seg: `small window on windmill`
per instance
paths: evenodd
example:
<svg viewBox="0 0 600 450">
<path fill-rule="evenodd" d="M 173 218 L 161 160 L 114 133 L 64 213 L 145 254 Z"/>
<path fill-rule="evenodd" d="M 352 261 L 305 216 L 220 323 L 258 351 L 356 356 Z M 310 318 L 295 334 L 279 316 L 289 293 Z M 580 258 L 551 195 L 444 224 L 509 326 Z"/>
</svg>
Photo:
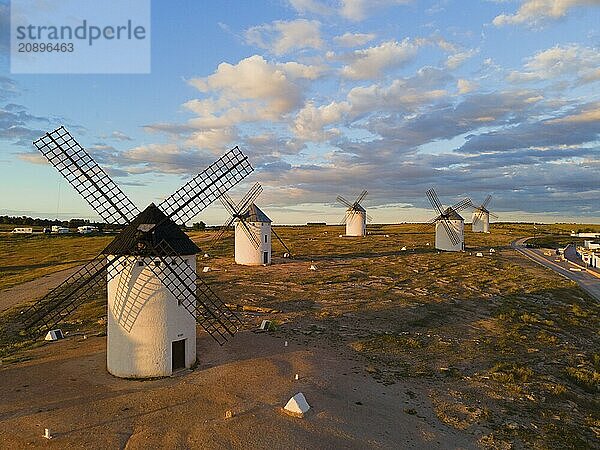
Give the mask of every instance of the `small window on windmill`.
<svg viewBox="0 0 600 450">
<path fill-rule="evenodd" d="M 265 242 L 266 244 L 268 241 L 268 235 L 266 235 L 264 236 Z"/>
<path fill-rule="evenodd" d="M 161 261 L 157 260 L 155 262 L 154 260 L 154 264 L 156 267 L 160 267 L 160 262 Z"/>
<path fill-rule="evenodd" d="M 142 260 L 138 260 L 138 266 L 142 267 L 143 265 L 144 267 L 144 261 Z"/>
<path fill-rule="evenodd" d="M 176 262 L 174 258 L 171 262 L 171 265 L 174 266 L 176 265 Z"/>
</svg>

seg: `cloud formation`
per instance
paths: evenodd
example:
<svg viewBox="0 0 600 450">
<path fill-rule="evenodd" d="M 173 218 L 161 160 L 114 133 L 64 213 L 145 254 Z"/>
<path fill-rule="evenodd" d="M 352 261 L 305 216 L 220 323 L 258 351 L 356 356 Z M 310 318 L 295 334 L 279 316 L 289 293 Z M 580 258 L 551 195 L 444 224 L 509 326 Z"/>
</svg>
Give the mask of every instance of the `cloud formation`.
<svg viewBox="0 0 600 450">
<path fill-rule="evenodd" d="M 286 54 L 293 50 L 306 49 L 320 49 L 324 45 L 320 35 L 320 23 L 315 20 L 298 19 L 291 21 L 275 21 L 271 23 L 252 27 L 245 32 L 245 37 L 248 44 L 253 45 L 266 50 L 278 56 Z"/>
<path fill-rule="evenodd" d="M 518 10 L 515 14 L 503 14 L 496 16 L 493 20 L 493 24 L 498 27 L 506 25 L 524 24 L 529 25 L 536 25 L 548 21 L 564 18 L 571 9 L 580 6 L 595 6 L 600 5 L 600 0 L 525 0 Z"/>
<path fill-rule="evenodd" d="M 340 71 L 343 77 L 355 80 L 373 79 L 381 76 L 386 70 L 399 67 L 408 63 L 413 60 L 416 56 L 421 43 L 407 38 L 400 42 L 396 41 L 390 41 L 384 42 L 379 45 L 364 49 L 356 50 L 343 58 L 348 62 Z"/>
</svg>

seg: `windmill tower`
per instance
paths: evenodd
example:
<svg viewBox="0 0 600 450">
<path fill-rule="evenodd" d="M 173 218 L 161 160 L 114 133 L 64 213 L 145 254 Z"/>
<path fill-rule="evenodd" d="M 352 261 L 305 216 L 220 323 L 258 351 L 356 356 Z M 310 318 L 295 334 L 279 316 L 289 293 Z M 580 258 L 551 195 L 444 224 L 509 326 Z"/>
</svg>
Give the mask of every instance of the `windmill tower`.
<svg viewBox="0 0 600 450">
<path fill-rule="evenodd" d="M 361 206 L 360 202 L 365 198 L 369 191 L 364 190 L 352 204 L 342 196 L 337 197 L 338 202 L 347 207 L 347 208 L 343 222 L 346 226 L 346 236 L 350 236 L 361 237 L 366 235 L 366 228 L 367 220 L 371 221 L 371 217 L 367 214 L 365 209 Z"/>
<path fill-rule="evenodd" d="M 235 245 L 234 256 L 236 264 L 245 265 L 266 265 L 271 264 L 272 242 L 272 234 L 278 239 L 289 255 L 291 251 L 271 226 L 272 220 L 254 203 L 262 191 L 262 186 L 256 182 L 237 205 L 226 193 L 219 198 L 231 217 L 221 228 L 213 242 L 220 239 L 233 223 L 235 231 Z"/>
<path fill-rule="evenodd" d="M 484 201 L 480 206 L 474 206 L 474 211 L 472 217 L 472 232 L 489 233 L 489 224 L 490 216 L 497 218 L 499 217 L 492 213 L 486 208 L 491 200 L 491 195 L 488 195 Z"/>
<path fill-rule="evenodd" d="M 439 250 L 448 251 L 464 251 L 464 219 L 457 212 L 471 206 L 471 200 L 467 198 L 450 207 L 444 209 L 434 189 L 429 189 L 426 194 L 435 211 L 439 214 L 428 223 L 435 223 L 435 248 Z"/>
<path fill-rule="evenodd" d="M 151 204 L 141 213 L 119 188 L 75 140 L 63 126 L 37 139 L 34 144 L 82 196 L 106 223 L 124 225 L 124 229 L 100 254 L 23 313 L 22 319 L 26 329 L 42 332 L 53 328 L 99 291 L 108 286 L 107 370 L 115 376 L 137 378 L 168 376 L 178 369 L 189 367 L 196 361 L 196 323 L 221 345 L 237 331 L 240 321 L 196 273 L 196 255 L 200 250 L 181 230 L 179 224 L 186 223 L 227 190 L 249 175 L 253 170 L 247 159 L 236 146 L 158 205 Z"/>
</svg>

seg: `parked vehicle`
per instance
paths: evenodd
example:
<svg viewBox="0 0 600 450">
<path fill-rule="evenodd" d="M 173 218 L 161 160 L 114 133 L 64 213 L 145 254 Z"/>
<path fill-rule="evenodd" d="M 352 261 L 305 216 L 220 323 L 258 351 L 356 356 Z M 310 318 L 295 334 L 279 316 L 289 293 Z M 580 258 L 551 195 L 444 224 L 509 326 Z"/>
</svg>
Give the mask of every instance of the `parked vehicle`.
<svg viewBox="0 0 600 450">
<path fill-rule="evenodd" d="M 33 229 L 29 227 L 25 228 L 23 227 L 19 227 L 21 228 L 14 228 L 12 231 L 12 233 L 21 234 L 31 234 L 33 233 Z"/>
<path fill-rule="evenodd" d="M 86 234 L 93 233 L 98 231 L 97 227 L 91 226 L 87 225 L 89 226 L 81 226 L 77 228 L 78 232 L 81 234 Z"/>
<path fill-rule="evenodd" d="M 51 231 L 52 233 L 59 234 L 66 234 L 70 232 L 70 229 L 65 227 L 54 225 L 56 226 L 52 226 Z"/>
</svg>

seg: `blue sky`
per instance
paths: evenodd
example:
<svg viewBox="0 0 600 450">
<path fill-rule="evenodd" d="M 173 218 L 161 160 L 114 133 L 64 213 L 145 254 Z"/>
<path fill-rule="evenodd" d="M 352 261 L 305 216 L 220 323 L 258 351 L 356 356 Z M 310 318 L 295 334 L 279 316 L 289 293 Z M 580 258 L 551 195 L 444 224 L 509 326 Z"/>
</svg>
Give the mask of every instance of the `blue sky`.
<svg viewBox="0 0 600 450">
<path fill-rule="evenodd" d="M 351 0 L 269 0 L 261 2 L 152 1 L 152 72 L 146 75 L 11 75 L 9 70 L 8 41 L 9 8 L 5 0 L 0 5 L 0 214 L 96 218 L 88 206 L 36 152 L 30 142 L 41 133 L 64 123 L 139 207 L 163 198 L 235 144 L 248 154 L 256 170 L 232 195 L 240 197 L 251 182 L 260 181 L 265 189 L 257 203 L 278 223 L 302 223 L 313 220 L 340 221 L 344 211 L 334 200 L 338 193 L 349 198 L 368 188 L 366 206 L 376 222 L 425 220 L 432 216 L 424 192 L 433 185 L 446 205 L 466 195 L 479 202 L 492 193 L 491 209 L 505 220 L 600 222 L 599 134 L 600 130 L 600 0 L 455 1 Z M 216 205 L 197 217 L 210 224 L 225 221 L 225 212 Z"/>
</svg>

